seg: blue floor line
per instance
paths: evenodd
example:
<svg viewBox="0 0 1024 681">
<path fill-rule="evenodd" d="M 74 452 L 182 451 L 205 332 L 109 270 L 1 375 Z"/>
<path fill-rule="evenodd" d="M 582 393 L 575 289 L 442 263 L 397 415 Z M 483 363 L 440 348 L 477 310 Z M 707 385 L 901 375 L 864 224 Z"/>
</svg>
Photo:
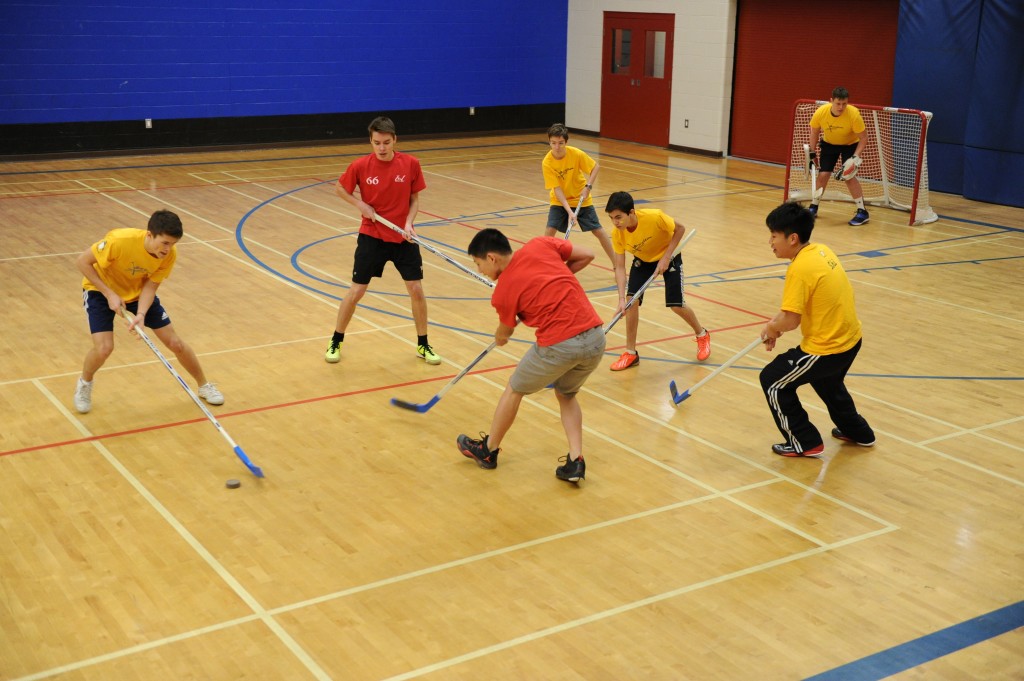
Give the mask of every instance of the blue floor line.
<svg viewBox="0 0 1024 681">
<path fill-rule="evenodd" d="M 805 681 L 876 681 L 918 666 L 1001 635 L 1024 626 L 1024 601 L 1016 603 L 958 624 L 805 679 Z"/>
</svg>

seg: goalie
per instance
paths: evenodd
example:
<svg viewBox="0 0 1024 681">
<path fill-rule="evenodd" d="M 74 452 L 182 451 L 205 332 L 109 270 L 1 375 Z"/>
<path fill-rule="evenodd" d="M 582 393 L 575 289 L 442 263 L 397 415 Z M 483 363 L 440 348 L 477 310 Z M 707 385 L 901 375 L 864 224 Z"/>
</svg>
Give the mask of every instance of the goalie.
<svg viewBox="0 0 1024 681">
<path fill-rule="evenodd" d="M 816 180 L 816 187 L 809 210 L 816 216 L 820 199 L 835 167 L 835 179 L 845 181 L 857 207 L 856 215 L 847 223 L 853 226 L 860 226 L 869 222 L 869 214 L 864 205 L 863 190 L 856 177 L 861 161 L 860 153 L 866 143 L 866 127 L 858 109 L 848 103 L 849 93 L 845 87 L 837 87 L 832 91 L 830 102 L 817 108 L 810 121 L 810 153 L 812 158 L 820 137 L 820 155 Z M 812 161 L 811 173 L 815 172 Z M 838 161 L 843 162 L 836 168 Z"/>
</svg>

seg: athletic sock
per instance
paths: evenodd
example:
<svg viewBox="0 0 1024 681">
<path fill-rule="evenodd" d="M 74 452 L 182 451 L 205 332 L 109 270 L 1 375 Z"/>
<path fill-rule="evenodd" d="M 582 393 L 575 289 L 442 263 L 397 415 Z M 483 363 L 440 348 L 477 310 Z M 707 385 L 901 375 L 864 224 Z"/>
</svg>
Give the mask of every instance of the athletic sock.
<svg viewBox="0 0 1024 681">
<path fill-rule="evenodd" d="M 863 198 L 860 198 L 855 200 L 856 205 L 859 210 L 865 210 L 864 202 Z"/>
<path fill-rule="evenodd" d="M 708 333 L 707 329 L 705 328 L 704 328 L 701 333 L 697 334 L 697 338 L 703 337 L 707 335 Z"/>
<path fill-rule="evenodd" d="M 813 198 L 811 204 L 811 205 L 818 206 L 819 204 L 820 198 Z"/>
<path fill-rule="evenodd" d="M 418 335 L 418 345 L 421 346 L 428 345 L 428 335 L 424 334 L 426 335 Z"/>
<path fill-rule="evenodd" d="M 332 338 L 332 342 L 342 343 L 344 339 L 345 333 L 341 333 L 334 331 Z"/>
</svg>

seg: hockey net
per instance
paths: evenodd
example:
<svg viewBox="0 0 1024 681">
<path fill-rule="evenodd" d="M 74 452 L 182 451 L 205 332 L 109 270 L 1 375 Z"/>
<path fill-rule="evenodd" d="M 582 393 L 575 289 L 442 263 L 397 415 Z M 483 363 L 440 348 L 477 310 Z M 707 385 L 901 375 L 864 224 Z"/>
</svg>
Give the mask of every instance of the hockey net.
<svg viewBox="0 0 1024 681">
<path fill-rule="evenodd" d="M 864 105 L 856 105 L 865 123 L 868 139 L 860 154 L 862 163 L 856 176 L 862 186 L 866 204 L 910 211 L 910 225 L 934 222 L 938 219 L 929 203 L 926 139 L 932 113 L 918 110 Z M 786 200 L 806 201 L 811 199 L 811 179 L 808 170 L 804 146 L 809 144 L 811 118 L 817 108 L 828 102 L 804 99 L 795 101 L 790 151 L 787 164 L 785 194 Z M 821 198 L 827 200 L 854 201 L 844 183 L 832 178 Z"/>
</svg>

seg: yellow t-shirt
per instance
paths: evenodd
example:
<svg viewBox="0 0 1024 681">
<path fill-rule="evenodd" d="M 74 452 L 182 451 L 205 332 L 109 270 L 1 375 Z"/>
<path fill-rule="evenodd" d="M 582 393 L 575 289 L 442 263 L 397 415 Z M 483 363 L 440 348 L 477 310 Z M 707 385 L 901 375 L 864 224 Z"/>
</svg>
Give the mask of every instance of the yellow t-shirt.
<svg viewBox="0 0 1024 681">
<path fill-rule="evenodd" d="M 126 302 L 132 302 L 138 299 L 146 281 L 162 282 L 169 276 L 176 259 L 176 245 L 171 247 L 169 254 L 164 258 L 158 258 L 150 254 L 144 247 L 146 230 L 130 228 L 113 229 L 100 241 L 92 245 L 91 249 L 97 260 L 94 268 L 105 283 Z M 82 287 L 87 290 L 97 290 L 93 284 L 83 277 Z"/>
<path fill-rule="evenodd" d="M 645 262 L 655 262 L 661 259 L 665 253 L 675 230 L 675 221 L 659 209 L 634 209 L 638 224 L 632 232 L 623 228 L 613 228 L 612 233 L 612 246 L 616 253 L 628 253 Z"/>
<path fill-rule="evenodd" d="M 831 115 L 831 104 L 824 104 L 817 109 L 810 120 L 810 127 L 822 129 L 823 139 L 830 144 L 842 146 L 856 144 L 860 139 L 860 135 L 865 129 L 865 124 L 858 109 L 851 105 L 847 105 L 842 114 L 838 117 Z"/>
<path fill-rule="evenodd" d="M 790 263 L 786 275 L 781 310 L 800 313 L 802 340 L 800 346 L 803 351 L 815 355 L 827 355 L 840 353 L 850 349 L 861 339 L 862 325 L 856 314 L 853 288 L 838 258 L 830 248 L 821 244 L 809 243 Z"/>
<path fill-rule="evenodd" d="M 585 186 L 587 178 L 597 163 L 580 149 L 570 146 L 566 146 L 566 156 L 560 160 L 555 159 L 549 150 L 542 162 L 542 170 L 545 183 L 545 188 L 550 190 L 550 205 L 561 205 L 554 192 L 554 188 L 560 186 L 568 202 L 574 207 Z M 588 196 L 581 206 L 589 206 L 593 204 L 592 197 Z"/>
</svg>

